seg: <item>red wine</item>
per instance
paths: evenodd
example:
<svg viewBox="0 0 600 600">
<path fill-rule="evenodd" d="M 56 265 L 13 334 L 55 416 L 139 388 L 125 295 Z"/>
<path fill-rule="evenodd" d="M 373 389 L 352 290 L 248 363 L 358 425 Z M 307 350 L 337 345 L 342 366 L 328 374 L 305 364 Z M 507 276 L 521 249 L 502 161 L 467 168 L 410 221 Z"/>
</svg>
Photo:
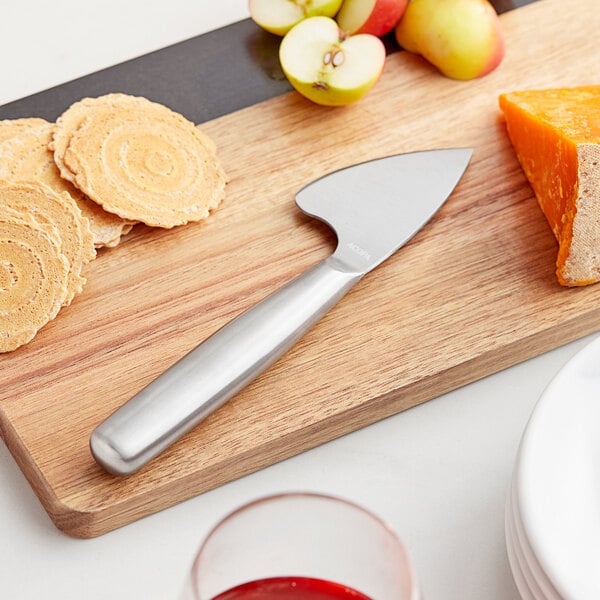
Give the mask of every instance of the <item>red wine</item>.
<svg viewBox="0 0 600 600">
<path fill-rule="evenodd" d="M 369 597 L 347 586 L 337 583 L 320 579 L 303 577 L 273 577 L 275 578 L 261 579 L 239 585 L 218 595 L 212 600 L 372 600 Z"/>
</svg>

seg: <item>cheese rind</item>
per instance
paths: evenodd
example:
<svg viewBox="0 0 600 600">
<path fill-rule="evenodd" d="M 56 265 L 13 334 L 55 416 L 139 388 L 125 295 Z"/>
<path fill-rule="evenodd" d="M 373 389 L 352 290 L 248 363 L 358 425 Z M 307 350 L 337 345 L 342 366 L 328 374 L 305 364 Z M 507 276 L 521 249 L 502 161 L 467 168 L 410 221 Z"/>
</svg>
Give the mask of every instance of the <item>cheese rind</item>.
<svg viewBox="0 0 600 600">
<path fill-rule="evenodd" d="M 593 283 L 600 279 L 600 86 L 582 86 L 584 87 L 514 92 L 500 96 L 499 103 L 505 117 L 509 137 L 525 174 L 559 244 L 556 269 L 559 282 L 566 286 L 578 286 Z"/>
<path fill-rule="evenodd" d="M 578 149 L 578 182 L 575 214 L 573 218 L 571 240 L 568 254 L 563 257 L 559 255 L 559 275 L 568 286 L 570 281 L 579 286 L 597 281 L 600 275 L 600 144 L 579 144 Z"/>
</svg>

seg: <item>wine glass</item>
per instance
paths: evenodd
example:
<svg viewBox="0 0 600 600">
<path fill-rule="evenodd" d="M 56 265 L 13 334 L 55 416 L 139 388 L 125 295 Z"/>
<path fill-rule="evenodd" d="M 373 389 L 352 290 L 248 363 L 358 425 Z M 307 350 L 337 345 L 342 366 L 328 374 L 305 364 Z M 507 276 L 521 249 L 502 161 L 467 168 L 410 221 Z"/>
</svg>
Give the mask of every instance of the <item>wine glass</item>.
<svg viewBox="0 0 600 600">
<path fill-rule="evenodd" d="M 228 515 L 215 526 L 201 546 L 194 561 L 182 600 L 353 600 L 418 600 L 418 591 L 407 551 L 389 526 L 366 509 L 344 499 L 313 493 L 284 493 L 252 501 Z"/>
</svg>

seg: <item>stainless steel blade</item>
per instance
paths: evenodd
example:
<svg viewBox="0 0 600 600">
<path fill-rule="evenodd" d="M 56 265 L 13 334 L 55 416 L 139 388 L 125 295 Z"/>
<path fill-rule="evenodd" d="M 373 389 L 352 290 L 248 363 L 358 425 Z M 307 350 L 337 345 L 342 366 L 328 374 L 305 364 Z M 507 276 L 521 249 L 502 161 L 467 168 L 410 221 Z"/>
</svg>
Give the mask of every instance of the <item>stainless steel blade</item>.
<svg viewBox="0 0 600 600">
<path fill-rule="evenodd" d="M 351 268 L 365 273 L 374 268 L 404 244 L 429 221 L 452 192 L 470 161 L 472 149 L 457 148 L 453 149 L 440 149 L 402 154 L 377 159 L 339 170 L 324 176 L 309 184 L 296 194 L 296 203 L 302 211 L 325 222 L 333 228 L 339 238 L 335 256 Z"/>
<path fill-rule="evenodd" d="M 388 157 L 364 163 L 325 176 L 298 192 L 297 201 L 302 210 L 330 224 L 338 234 L 338 247 L 333 254 L 217 331 L 132 398 L 93 431 L 90 440 L 91 451 L 98 463 L 111 473 L 128 476 L 142 467 L 216 410 L 280 357 L 366 274 L 412 237 L 431 217 L 452 192 L 469 162 L 471 150 L 451 149 L 419 152 Z"/>
</svg>

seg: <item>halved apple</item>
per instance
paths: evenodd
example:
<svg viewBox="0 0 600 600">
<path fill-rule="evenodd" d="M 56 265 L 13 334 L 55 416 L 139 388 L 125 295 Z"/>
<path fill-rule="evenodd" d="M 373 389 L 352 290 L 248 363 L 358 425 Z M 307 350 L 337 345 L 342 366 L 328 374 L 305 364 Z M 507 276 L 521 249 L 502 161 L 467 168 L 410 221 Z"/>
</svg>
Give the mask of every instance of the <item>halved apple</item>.
<svg viewBox="0 0 600 600">
<path fill-rule="evenodd" d="M 361 33 L 369 33 L 378 37 L 384 36 L 396 26 L 403 14 L 409 0 L 344 0 L 336 19 L 341 29 L 350 34 Z"/>
<path fill-rule="evenodd" d="M 350 36 L 342 31 L 333 19 L 319 16 L 305 19 L 292 28 L 283 39 L 280 46 L 279 55 L 282 68 L 287 78 L 297 91 L 315 103 L 331 106 L 347 105 L 360 99 L 372 88 L 379 78 L 384 67 L 386 55 L 384 46 L 380 39 L 370 34 L 361 34 Z"/>
<path fill-rule="evenodd" d="M 339 10 L 343 0 L 249 0 L 248 6 L 251 18 L 262 28 L 277 35 L 283 36 L 295 25 L 304 19 L 315 16 L 324 16 L 333 17 Z"/>
</svg>

